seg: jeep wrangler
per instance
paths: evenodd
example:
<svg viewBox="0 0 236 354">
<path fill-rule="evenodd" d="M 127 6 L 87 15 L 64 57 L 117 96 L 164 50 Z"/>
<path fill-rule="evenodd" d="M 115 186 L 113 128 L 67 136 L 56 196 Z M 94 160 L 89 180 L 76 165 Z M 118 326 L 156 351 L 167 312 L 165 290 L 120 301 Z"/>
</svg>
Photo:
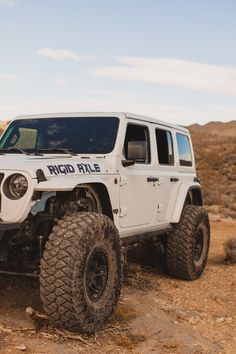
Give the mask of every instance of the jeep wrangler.
<svg viewBox="0 0 236 354">
<path fill-rule="evenodd" d="M 204 208 L 200 183 L 196 175 L 194 158 L 190 135 L 186 128 L 131 113 L 107 113 L 79 113 L 21 116 L 14 119 L 5 130 L 0 141 L 0 274 L 16 274 L 40 277 L 40 293 L 45 312 L 52 323 L 59 327 L 91 333 L 102 327 L 115 308 L 120 294 L 122 275 L 121 246 L 149 239 L 157 242 L 160 237 L 164 241 L 167 269 L 172 276 L 191 281 L 200 276 L 206 265 L 210 239 L 210 231 L 208 215 Z"/>
</svg>

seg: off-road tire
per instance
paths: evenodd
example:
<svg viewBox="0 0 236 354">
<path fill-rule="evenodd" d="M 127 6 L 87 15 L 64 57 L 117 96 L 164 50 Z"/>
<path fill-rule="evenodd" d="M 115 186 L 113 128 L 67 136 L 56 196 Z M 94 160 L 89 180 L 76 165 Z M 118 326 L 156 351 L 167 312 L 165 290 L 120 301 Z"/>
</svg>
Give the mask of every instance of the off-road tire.
<svg viewBox="0 0 236 354">
<path fill-rule="evenodd" d="M 183 210 L 180 221 L 175 227 L 173 232 L 168 235 L 166 251 L 167 251 L 167 267 L 169 274 L 177 278 L 188 280 L 193 280 L 199 277 L 204 270 L 207 260 L 210 241 L 210 228 L 208 215 L 205 209 L 202 206 L 186 205 Z"/>
<path fill-rule="evenodd" d="M 58 327 L 62 327 L 71 330 L 80 330 L 81 332 L 92 333 L 102 327 L 114 310 L 119 298 L 121 286 L 121 253 L 120 242 L 118 232 L 114 224 L 108 217 L 100 214 L 86 212 L 63 217 L 53 229 L 46 246 L 41 263 L 40 288 L 42 302 L 46 313 L 51 323 Z M 105 261 L 107 272 L 104 288 L 97 300 L 92 297 L 95 293 L 91 295 L 87 280 L 88 267 L 94 254 L 102 256 Z"/>
</svg>

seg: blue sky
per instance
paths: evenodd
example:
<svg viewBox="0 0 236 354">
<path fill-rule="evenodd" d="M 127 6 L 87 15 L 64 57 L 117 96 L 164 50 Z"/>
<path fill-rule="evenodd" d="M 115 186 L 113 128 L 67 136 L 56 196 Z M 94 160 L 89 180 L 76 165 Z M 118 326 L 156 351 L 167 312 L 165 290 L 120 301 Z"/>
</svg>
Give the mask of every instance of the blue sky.
<svg viewBox="0 0 236 354">
<path fill-rule="evenodd" d="M 74 111 L 127 111 L 149 115 L 178 124 L 205 123 L 212 120 L 228 121 L 236 119 L 236 2 L 232 0 L 122 0 L 116 1 L 98 0 L 0 0 L 0 120 L 10 119 L 19 114 Z"/>
</svg>

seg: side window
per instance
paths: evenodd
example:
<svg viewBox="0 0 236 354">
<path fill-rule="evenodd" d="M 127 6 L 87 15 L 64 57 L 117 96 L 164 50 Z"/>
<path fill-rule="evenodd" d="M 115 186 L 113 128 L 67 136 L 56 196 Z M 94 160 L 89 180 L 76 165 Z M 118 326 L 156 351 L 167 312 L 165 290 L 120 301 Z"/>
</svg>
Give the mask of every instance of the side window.
<svg viewBox="0 0 236 354">
<path fill-rule="evenodd" d="M 192 166 L 192 160 L 191 149 L 189 140 L 188 136 L 178 133 L 176 134 L 177 140 L 178 150 L 179 154 L 180 164 L 182 166 Z"/>
<path fill-rule="evenodd" d="M 150 152 L 150 143 L 149 132 L 148 127 L 140 125 L 130 124 L 128 124 L 125 138 L 124 149 L 124 155 L 127 160 L 128 158 L 128 146 L 129 142 L 142 142 L 145 144 L 146 148 L 146 155 L 145 159 L 140 160 L 136 160 L 136 163 L 150 163 L 151 159 Z"/>
<path fill-rule="evenodd" d="M 158 158 L 159 164 L 164 165 L 173 165 L 174 163 L 173 143 L 172 138 L 171 132 L 161 129 L 157 129 L 155 130 L 156 134 L 156 138 L 157 148 Z"/>
</svg>

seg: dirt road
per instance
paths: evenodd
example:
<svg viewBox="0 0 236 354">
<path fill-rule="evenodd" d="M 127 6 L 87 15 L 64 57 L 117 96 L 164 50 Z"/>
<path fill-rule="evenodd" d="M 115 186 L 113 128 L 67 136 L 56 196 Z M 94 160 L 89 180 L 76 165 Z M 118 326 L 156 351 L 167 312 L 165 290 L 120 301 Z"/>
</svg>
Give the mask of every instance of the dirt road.
<svg viewBox="0 0 236 354">
<path fill-rule="evenodd" d="M 42 312 L 39 296 L 38 282 L 34 280 L 10 278 L 0 278 L 0 352 L 5 353 L 19 353 L 23 350 L 27 353 L 63 353 L 67 354 L 84 353 L 230 353 L 236 353 L 236 265 L 224 264 L 223 259 L 223 242 L 236 236 L 236 221 L 221 221 L 212 223 L 212 240 L 209 261 L 204 275 L 199 279 L 193 282 L 180 281 L 168 277 L 161 267 L 155 269 L 146 267 L 135 266 L 123 288 L 121 299 L 115 316 L 105 329 L 94 336 L 81 336 L 65 332 L 60 332 L 39 322 L 37 330 L 32 320 L 26 317 L 25 312 L 26 307 L 30 306 Z"/>
</svg>

